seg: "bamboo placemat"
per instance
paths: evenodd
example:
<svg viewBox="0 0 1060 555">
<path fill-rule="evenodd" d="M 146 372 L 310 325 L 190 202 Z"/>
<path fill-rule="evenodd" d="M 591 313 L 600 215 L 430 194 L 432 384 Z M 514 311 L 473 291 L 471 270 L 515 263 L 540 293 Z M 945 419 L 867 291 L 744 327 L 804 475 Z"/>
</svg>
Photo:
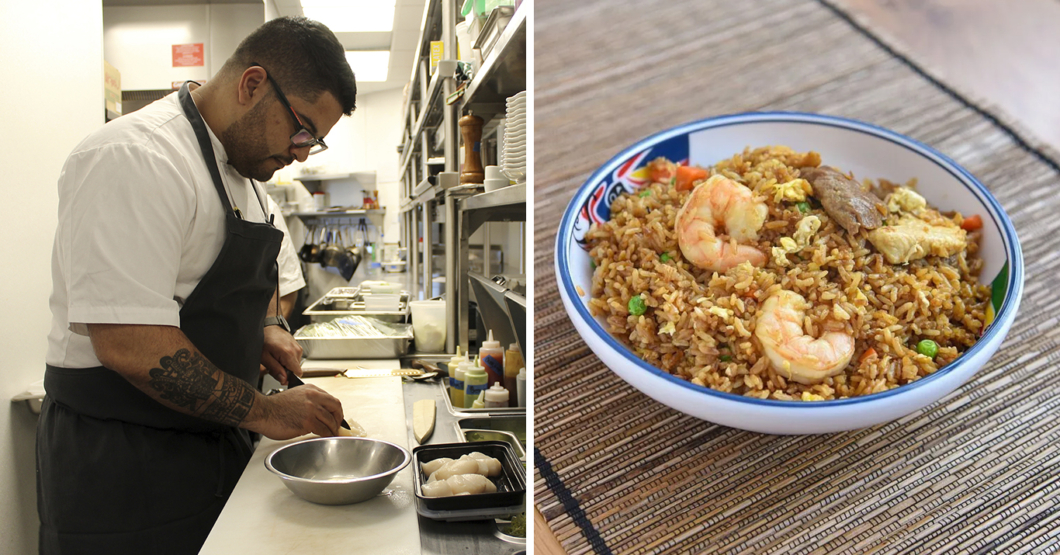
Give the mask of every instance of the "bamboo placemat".
<svg viewBox="0 0 1060 555">
<path fill-rule="evenodd" d="M 1060 264 L 1057 248 L 1060 231 L 1060 157 L 1013 127 L 1004 117 L 948 87 L 830 4 L 816 0 L 647 2 L 537 0 L 535 16 L 535 485 L 535 503 L 568 553 L 938 553 L 1043 552 L 1060 547 L 1060 431 L 1057 360 L 1060 356 L 1060 296 L 1054 291 Z M 678 413 L 636 391 L 603 366 L 572 327 L 559 299 L 553 267 L 556 229 L 574 190 L 599 166 L 628 145 L 658 130 L 712 115 L 765 109 L 790 109 L 851 117 L 881 125 L 930 144 L 958 161 L 993 191 L 1015 223 L 1026 256 L 1027 282 L 1019 314 L 1002 348 L 968 384 L 928 408 L 894 422 L 854 432 L 802 437 L 769 436 L 725 428 Z"/>
</svg>

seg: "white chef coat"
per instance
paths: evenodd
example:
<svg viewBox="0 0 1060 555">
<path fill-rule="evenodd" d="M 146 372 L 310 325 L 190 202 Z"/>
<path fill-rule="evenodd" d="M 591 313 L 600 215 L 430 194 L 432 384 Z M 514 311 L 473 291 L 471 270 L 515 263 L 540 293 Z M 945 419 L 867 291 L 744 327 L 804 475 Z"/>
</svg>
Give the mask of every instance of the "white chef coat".
<svg viewBox="0 0 1060 555">
<path fill-rule="evenodd" d="M 213 264 L 225 240 L 225 213 L 191 126 L 181 110 L 176 92 L 137 111 L 108 123 L 84 139 L 69 156 L 59 177 L 59 212 L 52 259 L 53 291 L 49 302 L 53 315 L 46 360 L 52 366 L 79 368 L 100 366 L 87 335 L 87 323 L 99 323 L 180 326 L 179 308 Z M 227 164 L 227 155 L 219 139 L 207 125 L 221 176 L 232 202 L 249 221 L 266 221 L 259 199 L 267 195 Z"/>
<path fill-rule="evenodd" d="M 278 257 L 279 277 L 279 293 L 281 297 L 305 287 L 306 283 L 301 269 L 300 262 L 284 218 L 280 209 L 271 196 L 267 196 L 267 210 L 275 216 L 274 225 L 284 233 L 283 239 Z"/>
</svg>

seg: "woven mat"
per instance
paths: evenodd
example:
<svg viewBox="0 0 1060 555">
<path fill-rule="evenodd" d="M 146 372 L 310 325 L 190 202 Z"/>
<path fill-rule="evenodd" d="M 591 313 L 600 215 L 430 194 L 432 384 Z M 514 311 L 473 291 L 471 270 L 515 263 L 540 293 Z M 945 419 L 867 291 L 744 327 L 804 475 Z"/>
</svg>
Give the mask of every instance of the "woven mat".
<svg viewBox="0 0 1060 555">
<path fill-rule="evenodd" d="M 1058 295 L 1060 217 L 1060 157 L 1013 127 L 997 113 L 950 89 L 832 5 L 817 0 L 636 2 L 538 0 L 535 13 L 535 383 L 535 503 L 568 553 L 931 553 L 1042 552 L 1060 547 L 1060 397 Z M 1026 256 L 1027 282 L 1020 312 L 1002 348 L 968 384 L 926 409 L 885 425 L 847 433 L 797 437 L 768 436 L 714 425 L 673 411 L 633 389 L 604 366 L 578 336 L 561 305 L 553 270 L 556 228 L 572 193 L 593 171 L 621 149 L 650 134 L 681 123 L 718 114 L 768 109 L 788 109 L 846 116 L 882 125 L 930 144 L 958 161 L 991 189 L 1015 222 Z"/>
</svg>

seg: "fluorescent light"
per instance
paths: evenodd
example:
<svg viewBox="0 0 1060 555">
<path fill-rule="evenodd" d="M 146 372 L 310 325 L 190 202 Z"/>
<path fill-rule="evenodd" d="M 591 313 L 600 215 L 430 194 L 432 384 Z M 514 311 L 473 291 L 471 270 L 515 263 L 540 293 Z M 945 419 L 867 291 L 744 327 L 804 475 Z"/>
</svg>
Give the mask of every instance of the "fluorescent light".
<svg viewBox="0 0 1060 555">
<path fill-rule="evenodd" d="M 390 52 L 388 51 L 346 51 L 346 58 L 355 74 L 356 82 L 382 82 L 387 80 Z"/>
<path fill-rule="evenodd" d="M 327 26 L 334 32 L 392 32 L 395 9 L 395 0 L 300 0 L 303 12 L 306 17 L 319 21 Z"/>
</svg>

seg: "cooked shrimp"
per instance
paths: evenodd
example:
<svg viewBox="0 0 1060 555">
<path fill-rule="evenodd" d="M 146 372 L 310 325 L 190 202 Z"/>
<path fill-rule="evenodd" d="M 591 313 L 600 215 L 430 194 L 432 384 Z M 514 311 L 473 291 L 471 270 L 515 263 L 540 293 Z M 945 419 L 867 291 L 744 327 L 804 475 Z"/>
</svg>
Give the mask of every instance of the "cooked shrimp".
<svg viewBox="0 0 1060 555">
<path fill-rule="evenodd" d="M 781 290 L 768 298 L 759 309 L 755 333 L 773 367 L 782 377 L 807 385 L 818 384 L 826 378 L 842 372 L 848 365 L 855 350 L 855 339 L 846 333 L 826 332 L 817 340 L 803 332 L 803 321 L 807 303 L 801 295 L 791 291 Z"/>
<path fill-rule="evenodd" d="M 723 224 L 729 236 L 738 244 L 757 239 L 757 232 L 764 224 L 768 211 L 764 202 L 755 200 L 752 190 L 721 175 L 715 175 L 696 186 L 678 213 L 676 221 L 676 231 L 679 245 L 685 258 L 700 268 L 719 272 L 723 272 L 746 261 L 757 267 L 764 266 L 768 259 L 766 254 L 757 248 L 744 244 L 732 245 L 726 236 L 716 234 L 716 227 Z"/>
</svg>

